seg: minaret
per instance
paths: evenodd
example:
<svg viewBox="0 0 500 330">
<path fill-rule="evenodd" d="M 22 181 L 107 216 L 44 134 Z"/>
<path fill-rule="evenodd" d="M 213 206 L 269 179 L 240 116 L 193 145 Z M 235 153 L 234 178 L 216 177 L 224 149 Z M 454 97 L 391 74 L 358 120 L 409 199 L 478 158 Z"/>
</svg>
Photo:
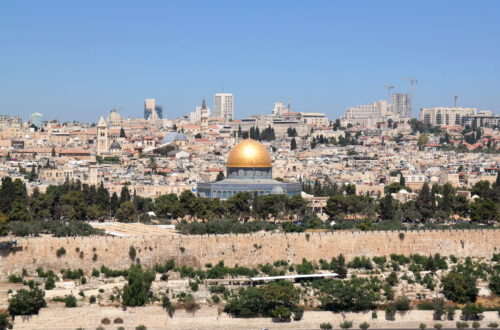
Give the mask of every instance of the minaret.
<svg viewBox="0 0 500 330">
<path fill-rule="evenodd" d="M 202 106 L 200 111 L 201 119 L 201 127 L 203 132 L 206 132 L 208 129 L 208 116 L 209 118 L 208 110 L 206 104 L 205 99 L 203 99 Z"/>
<path fill-rule="evenodd" d="M 97 154 L 101 154 L 109 152 L 108 151 L 108 147 L 107 124 L 103 117 L 101 116 L 99 121 L 97 125 Z"/>
</svg>

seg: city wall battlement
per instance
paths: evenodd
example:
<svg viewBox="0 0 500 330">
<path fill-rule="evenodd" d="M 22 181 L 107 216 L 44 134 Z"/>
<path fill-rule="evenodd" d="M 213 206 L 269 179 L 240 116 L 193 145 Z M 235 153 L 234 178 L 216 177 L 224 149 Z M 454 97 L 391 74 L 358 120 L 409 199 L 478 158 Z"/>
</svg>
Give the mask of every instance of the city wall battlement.
<svg viewBox="0 0 500 330">
<path fill-rule="evenodd" d="M 21 273 L 22 268 L 32 271 L 39 267 L 57 270 L 64 268 L 81 268 L 87 271 L 94 268 L 98 269 L 103 265 L 113 269 L 124 269 L 130 266 L 129 247 L 134 246 L 142 264 L 149 267 L 156 263 L 161 263 L 171 258 L 175 259 L 177 263 L 192 266 L 203 266 L 208 263 L 215 264 L 222 260 L 229 266 L 239 265 L 251 267 L 282 259 L 292 263 L 299 263 L 304 259 L 316 261 L 323 259 L 328 260 L 342 252 L 348 261 L 356 256 L 388 256 L 393 253 L 406 255 L 415 254 L 429 255 L 434 254 L 491 258 L 493 253 L 500 253 L 500 230 L 489 230 L 431 230 L 409 231 L 329 232 L 294 233 L 264 233 L 216 235 L 180 235 L 176 234 L 161 236 L 121 237 L 102 236 L 57 238 L 47 237 L 18 238 L 18 250 L 0 250 L 0 273 L 6 275 L 13 273 Z M 57 258 L 56 251 L 62 247 L 67 252 L 63 255 Z"/>
</svg>

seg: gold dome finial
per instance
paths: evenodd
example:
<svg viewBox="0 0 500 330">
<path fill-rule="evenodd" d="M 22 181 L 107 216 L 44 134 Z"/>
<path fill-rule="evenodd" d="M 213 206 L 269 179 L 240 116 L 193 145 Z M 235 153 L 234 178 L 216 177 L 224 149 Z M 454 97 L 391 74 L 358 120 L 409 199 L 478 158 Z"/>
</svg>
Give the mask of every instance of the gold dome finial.
<svg viewBox="0 0 500 330">
<path fill-rule="evenodd" d="M 230 168 L 240 167 L 245 168 L 268 168 L 272 167 L 270 154 L 264 146 L 260 143 L 252 139 L 246 139 L 235 145 L 229 154 L 227 162 L 227 167 Z"/>
</svg>

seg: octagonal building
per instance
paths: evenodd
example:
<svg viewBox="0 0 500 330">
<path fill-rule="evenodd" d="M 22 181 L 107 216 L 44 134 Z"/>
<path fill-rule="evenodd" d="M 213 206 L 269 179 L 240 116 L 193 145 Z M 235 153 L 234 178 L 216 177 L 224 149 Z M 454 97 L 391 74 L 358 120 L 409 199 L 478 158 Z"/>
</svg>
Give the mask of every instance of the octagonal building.
<svg viewBox="0 0 500 330">
<path fill-rule="evenodd" d="M 199 183 L 197 188 L 198 192 L 198 196 L 214 198 L 227 199 L 240 192 L 251 192 L 258 195 L 281 194 L 286 194 L 290 196 L 301 193 L 301 183 L 287 183 L 278 181 L 272 179 L 272 163 L 270 154 L 264 145 L 252 139 L 245 139 L 232 148 L 227 160 L 226 178 L 222 181 L 207 183 Z"/>
</svg>

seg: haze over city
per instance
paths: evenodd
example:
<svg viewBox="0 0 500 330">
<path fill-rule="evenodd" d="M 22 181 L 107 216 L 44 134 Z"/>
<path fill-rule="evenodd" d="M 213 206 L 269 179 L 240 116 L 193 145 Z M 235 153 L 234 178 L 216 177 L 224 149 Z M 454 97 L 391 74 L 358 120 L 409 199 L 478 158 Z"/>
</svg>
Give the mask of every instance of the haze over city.
<svg viewBox="0 0 500 330">
<path fill-rule="evenodd" d="M 213 108 L 213 94 L 224 91 L 235 95 L 235 118 L 270 112 L 274 102 L 291 98 L 292 110 L 324 112 L 330 118 L 340 117 L 346 108 L 387 98 L 387 91 L 382 85 L 389 82 L 396 87 L 393 92 L 409 93 L 409 82 L 400 78 L 412 76 L 419 81 L 415 86 L 414 117 L 421 107 L 452 106 L 454 94 L 459 94 L 459 105 L 498 112 L 500 105 L 497 86 L 500 82 L 500 45 L 493 36 L 500 34 L 500 23 L 496 17 L 500 9 L 499 1 L 466 2 L 462 1 L 355 1 L 349 2 L 317 1 L 313 4 L 296 1 L 254 1 L 250 2 L 214 1 L 161 2 L 101 1 L 72 2 L 66 1 L 3 1 L 0 5 L 0 114 L 16 113 L 26 119 L 34 110 L 43 113 L 45 119 L 94 121 L 114 107 L 123 107 L 122 115 L 136 117 L 141 115 L 145 97 L 153 97 L 163 104 L 165 117 L 174 118 L 189 113 L 205 97 L 209 106 Z"/>
</svg>

